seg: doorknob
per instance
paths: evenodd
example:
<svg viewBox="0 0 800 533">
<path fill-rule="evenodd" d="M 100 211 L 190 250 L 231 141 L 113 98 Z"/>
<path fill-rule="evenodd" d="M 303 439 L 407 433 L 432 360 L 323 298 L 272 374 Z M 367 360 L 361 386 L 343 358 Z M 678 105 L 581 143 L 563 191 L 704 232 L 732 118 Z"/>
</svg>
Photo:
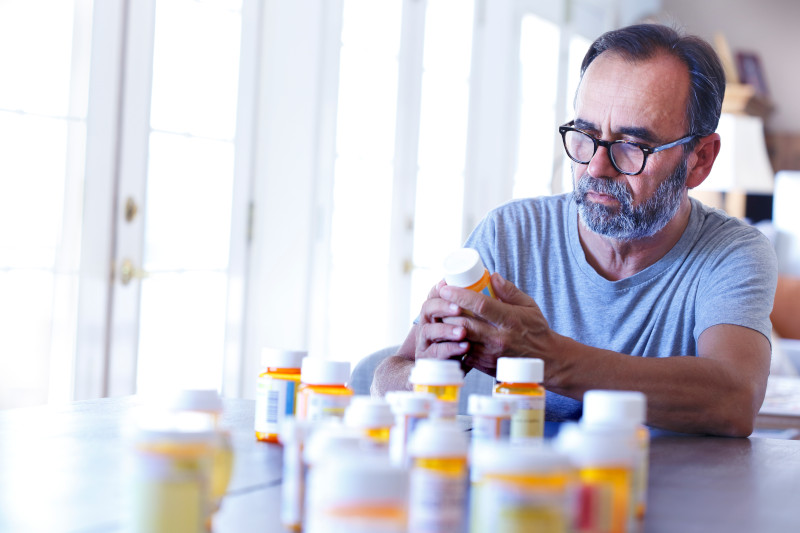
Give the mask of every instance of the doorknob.
<svg viewBox="0 0 800 533">
<path fill-rule="evenodd" d="M 120 280 L 123 285 L 127 285 L 134 279 L 142 279 L 148 276 L 148 273 L 144 270 L 136 267 L 131 260 L 126 258 L 122 260 L 120 267 Z"/>
</svg>

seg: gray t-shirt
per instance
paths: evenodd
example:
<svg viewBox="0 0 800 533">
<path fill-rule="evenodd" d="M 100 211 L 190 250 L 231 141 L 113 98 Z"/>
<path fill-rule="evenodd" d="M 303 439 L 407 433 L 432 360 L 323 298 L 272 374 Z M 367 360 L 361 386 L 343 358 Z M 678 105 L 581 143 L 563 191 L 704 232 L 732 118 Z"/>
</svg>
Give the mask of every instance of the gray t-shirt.
<svg viewBox="0 0 800 533">
<path fill-rule="evenodd" d="M 678 243 L 659 261 L 630 277 L 612 282 L 599 275 L 587 261 L 579 241 L 577 208 L 570 193 L 563 195 L 513 201 L 490 212 L 467 239 L 466 246 L 477 248 L 489 272 L 498 272 L 535 300 L 553 330 L 587 345 L 642 357 L 693 356 L 697 354 L 697 340 L 705 329 L 718 324 L 732 324 L 751 328 L 770 338 L 771 330 L 770 316 L 777 279 L 776 257 L 768 239 L 757 229 L 693 199 L 689 223 Z M 548 391 L 546 401 L 547 420 L 577 419 L 581 414 L 581 402 Z"/>
</svg>

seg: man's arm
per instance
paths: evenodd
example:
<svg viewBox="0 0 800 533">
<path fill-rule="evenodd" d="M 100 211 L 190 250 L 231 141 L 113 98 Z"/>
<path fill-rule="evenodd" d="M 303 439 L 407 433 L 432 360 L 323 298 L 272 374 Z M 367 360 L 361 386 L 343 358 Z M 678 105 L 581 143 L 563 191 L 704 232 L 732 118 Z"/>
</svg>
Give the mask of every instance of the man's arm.
<svg viewBox="0 0 800 533">
<path fill-rule="evenodd" d="M 730 436 L 746 436 L 752 432 L 755 416 L 763 401 L 769 369 L 770 343 L 761 333 L 741 326 L 719 325 L 707 329 L 698 340 L 697 357 L 642 358 L 587 346 L 552 331 L 533 300 L 495 273 L 492 281 L 499 300 L 493 300 L 469 291 L 447 286 L 440 291 L 441 298 L 481 318 L 477 320 L 464 316 L 446 319 L 447 323 L 464 327 L 470 346 L 465 363 L 493 375 L 498 357 L 509 356 L 539 357 L 545 361 L 545 387 L 553 392 L 580 400 L 586 391 L 592 389 L 638 390 L 646 394 L 648 401 L 647 424 L 679 432 L 706 433 Z"/>
</svg>

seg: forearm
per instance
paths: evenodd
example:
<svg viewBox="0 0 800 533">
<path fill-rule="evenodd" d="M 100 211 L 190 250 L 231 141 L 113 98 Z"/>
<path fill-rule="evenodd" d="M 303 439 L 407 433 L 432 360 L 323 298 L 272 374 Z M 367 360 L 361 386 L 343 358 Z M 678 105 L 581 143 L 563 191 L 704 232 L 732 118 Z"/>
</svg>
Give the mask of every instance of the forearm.
<svg viewBox="0 0 800 533">
<path fill-rule="evenodd" d="M 396 390 L 411 390 L 411 386 L 408 379 L 415 360 L 414 342 L 416 334 L 416 325 L 399 349 L 396 355 L 388 357 L 377 366 L 375 370 L 371 387 L 371 395 L 382 397 L 389 391 Z"/>
<path fill-rule="evenodd" d="M 639 390 L 647 396 L 647 424 L 660 428 L 687 433 L 703 433 L 730 436 L 747 436 L 752 432 L 754 419 L 763 400 L 769 359 L 764 357 L 764 345 L 753 339 L 756 345 L 752 347 L 753 359 L 740 367 L 713 357 L 694 356 L 654 358 L 636 357 L 586 346 L 562 336 L 558 353 L 549 359 L 550 372 L 546 372 L 545 385 L 551 391 L 580 400 L 587 390 L 598 389 Z"/>
</svg>

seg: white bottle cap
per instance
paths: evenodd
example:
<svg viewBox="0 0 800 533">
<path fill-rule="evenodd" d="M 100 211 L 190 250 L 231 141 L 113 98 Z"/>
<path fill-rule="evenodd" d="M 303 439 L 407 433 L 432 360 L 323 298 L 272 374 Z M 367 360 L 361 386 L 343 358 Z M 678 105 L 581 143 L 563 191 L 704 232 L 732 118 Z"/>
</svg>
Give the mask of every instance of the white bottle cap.
<svg viewBox="0 0 800 533">
<path fill-rule="evenodd" d="M 266 347 L 261 351 L 261 366 L 268 368 L 300 368 L 303 358 L 307 356 L 309 352 L 302 350 L 289 350 Z"/>
<path fill-rule="evenodd" d="M 536 358 L 506 357 L 502 357 L 497 360 L 496 378 L 498 382 L 513 383 L 541 383 L 544 378 L 544 364 L 543 360 Z"/>
<path fill-rule="evenodd" d="M 330 420 L 317 424 L 309 438 L 303 450 L 303 458 L 305 463 L 310 466 L 315 466 L 330 459 L 336 459 L 346 453 L 359 453 L 364 451 L 366 447 L 364 443 L 362 432 L 358 429 L 345 426 L 339 421 Z"/>
<path fill-rule="evenodd" d="M 455 251 L 446 257 L 443 263 L 444 277 L 447 284 L 459 287 L 467 287 L 474 284 L 480 280 L 486 270 L 478 253 L 475 249 L 469 248 L 463 248 Z"/>
<path fill-rule="evenodd" d="M 517 399 L 504 396 L 492 396 L 477 394 L 470 394 L 468 400 L 468 414 L 474 416 L 509 417 L 516 411 Z"/>
<path fill-rule="evenodd" d="M 417 359 L 408 380 L 413 384 L 437 386 L 462 385 L 464 377 L 459 361 L 451 360 L 425 359 Z"/>
<path fill-rule="evenodd" d="M 568 451 L 573 462 L 579 467 L 602 466 L 612 466 L 633 467 L 638 457 L 638 449 L 634 431 L 620 431 L 619 428 L 605 425 L 586 425 L 582 420 L 579 425 L 580 431 L 573 448 Z"/>
<path fill-rule="evenodd" d="M 410 457 L 433 458 L 466 458 L 469 451 L 469 440 L 466 434 L 454 419 L 427 419 L 420 422 L 412 435 L 409 445 L 408 453 Z"/>
<path fill-rule="evenodd" d="M 349 406 L 345 409 L 344 422 L 347 426 L 367 429 L 386 428 L 391 427 L 394 423 L 394 416 L 388 402 L 382 398 L 375 398 L 365 395 L 352 396 Z"/>
<path fill-rule="evenodd" d="M 582 423 L 586 424 L 627 425 L 638 425 L 644 423 L 646 416 L 646 397 L 643 393 L 636 391 L 606 390 L 591 390 L 584 393 Z"/>
<path fill-rule="evenodd" d="M 432 393 L 409 391 L 391 391 L 386 393 L 386 399 L 395 415 L 428 416 L 437 397 Z"/>
<path fill-rule="evenodd" d="M 301 382 L 310 385 L 342 385 L 348 382 L 350 377 L 350 363 L 347 361 L 335 361 L 324 359 L 317 357 L 306 357 L 302 359 L 301 370 Z"/>
<path fill-rule="evenodd" d="M 169 401 L 169 408 L 174 410 L 183 411 L 196 411 L 208 413 L 221 413 L 223 409 L 222 399 L 216 389 L 184 389 L 176 392 Z"/>
</svg>

